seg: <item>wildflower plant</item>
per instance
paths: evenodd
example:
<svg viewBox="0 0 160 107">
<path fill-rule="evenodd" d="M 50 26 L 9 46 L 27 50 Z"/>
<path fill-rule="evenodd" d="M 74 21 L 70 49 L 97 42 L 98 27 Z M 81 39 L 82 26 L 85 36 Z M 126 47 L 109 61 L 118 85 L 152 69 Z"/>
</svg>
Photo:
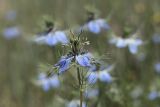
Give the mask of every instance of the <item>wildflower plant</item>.
<svg viewBox="0 0 160 107">
<path fill-rule="evenodd" d="M 70 30 L 71 34 L 70 39 L 68 44 L 65 45 L 68 51 L 69 52 L 65 55 L 61 56 L 60 60 L 54 65 L 54 70 L 58 73 L 56 74 L 60 75 L 64 73 L 70 69 L 71 67 L 75 69 L 77 74 L 78 85 L 80 96 L 80 107 L 84 106 L 83 105 L 84 95 L 84 93 L 87 87 L 87 74 L 92 67 L 96 64 L 96 61 L 91 53 L 85 50 L 84 47 L 85 45 L 89 45 L 89 40 L 88 42 L 86 38 L 81 39 L 81 36 L 82 30 L 80 34 L 76 35 L 71 31 Z M 86 72 L 84 71 L 85 69 L 86 71 Z"/>
<path fill-rule="evenodd" d="M 97 18 L 95 17 L 95 13 L 91 11 L 86 12 L 88 13 L 88 17 L 87 22 L 84 26 L 85 29 L 88 29 L 86 30 L 95 34 L 100 34 L 102 30 L 103 31 L 107 31 L 111 28 L 110 27 L 106 20 L 102 18 Z"/>
</svg>

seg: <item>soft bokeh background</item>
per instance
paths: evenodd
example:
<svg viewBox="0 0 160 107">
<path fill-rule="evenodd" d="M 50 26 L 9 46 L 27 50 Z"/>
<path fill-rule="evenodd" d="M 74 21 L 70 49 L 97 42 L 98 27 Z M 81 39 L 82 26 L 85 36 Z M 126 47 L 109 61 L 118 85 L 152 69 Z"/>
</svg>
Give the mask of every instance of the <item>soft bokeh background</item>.
<svg viewBox="0 0 160 107">
<path fill-rule="evenodd" d="M 39 64 L 54 64 L 59 60 L 60 56 L 58 51 L 62 52 L 63 49 L 58 45 L 52 48 L 44 45 L 36 45 L 26 40 L 34 35 L 40 30 L 39 22 L 41 21 L 42 17 L 46 15 L 52 18 L 52 19 L 61 30 L 68 30 L 84 24 L 87 18 L 85 7 L 88 6 L 94 6 L 98 11 L 96 14 L 101 18 L 106 18 L 110 16 L 108 22 L 111 27 L 112 32 L 119 36 L 123 36 L 127 37 L 124 32 L 125 29 L 129 29 L 130 33 L 134 33 L 139 29 L 141 33 L 140 38 L 145 41 L 145 45 L 141 46 L 138 54 L 134 55 L 129 52 L 127 48 L 119 49 L 112 45 L 108 44 L 108 36 L 110 36 L 111 31 L 104 32 L 98 35 L 92 33 L 86 32 L 82 35 L 85 35 L 91 43 L 87 48 L 92 52 L 98 56 L 105 56 L 106 62 L 111 64 L 116 63 L 115 69 L 113 70 L 112 75 L 115 79 L 115 81 L 107 86 L 102 87 L 104 94 L 101 99 L 101 104 L 97 107 L 160 107 L 160 98 L 154 100 L 150 100 L 148 96 L 150 92 L 155 91 L 159 92 L 159 97 L 160 95 L 160 73 L 155 72 L 154 65 L 158 62 L 160 62 L 160 44 L 157 44 L 152 41 L 152 37 L 156 34 L 160 36 L 160 0 L 85 0 L 0 0 L 0 107 L 64 107 L 66 103 L 74 99 L 78 99 L 78 93 L 72 86 L 73 79 L 67 73 L 63 76 L 66 80 L 62 82 L 60 89 L 55 89 L 45 92 L 31 81 L 37 77 Z M 21 37 L 12 40 L 8 40 L 3 37 L 3 32 L 6 28 L 13 26 L 18 26 L 21 31 Z M 96 107 L 93 103 L 97 100 L 96 98 L 90 102 L 90 107 Z M 11 17 L 6 15 L 11 14 Z"/>
</svg>

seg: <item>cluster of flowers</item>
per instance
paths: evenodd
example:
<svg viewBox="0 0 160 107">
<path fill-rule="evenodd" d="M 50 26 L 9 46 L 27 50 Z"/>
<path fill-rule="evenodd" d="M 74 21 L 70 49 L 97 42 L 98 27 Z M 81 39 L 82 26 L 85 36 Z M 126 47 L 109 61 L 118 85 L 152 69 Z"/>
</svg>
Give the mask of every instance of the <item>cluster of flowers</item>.
<svg viewBox="0 0 160 107">
<path fill-rule="evenodd" d="M 77 64 L 79 66 L 87 68 L 89 72 L 87 76 L 87 82 L 90 84 L 95 84 L 98 80 L 102 82 L 109 83 L 111 83 L 113 80 L 112 76 L 108 73 L 115 67 L 112 65 L 103 69 L 94 69 L 96 65 L 93 61 L 94 58 L 92 54 L 88 52 L 82 52 L 78 50 L 75 50 L 75 44 L 77 44 L 80 42 L 79 39 L 75 39 L 79 41 L 71 41 L 67 35 L 67 31 L 59 30 L 55 30 L 54 28 L 50 28 L 47 32 L 39 34 L 34 37 L 32 41 L 36 42 L 38 44 L 45 44 L 50 46 L 54 46 L 60 43 L 61 44 L 67 44 L 71 45 L 72 52 L 68 54 L 61 57 L 57 64 L 55 64 L 55 67 L 58 68 L 58 74 L 61 74 L 68 70 L 73 64 Z M 124 48 L 128 47 L 129 51 L 133 54 L 137 54 L 138 52 L 138 47 L 144 44 L 144 42 L 139 38 L 133 36 L 127 37 L 129 38 L 124 38 L 116 36 L 112 36 L 110 40 L 109 39 L 109 43 L 114 45 L 118 48 Z M 92 19 L 88 21 L 82 26 L 78 29 L 83 29 L 84 31 L 88 31 L 97 35 L 103 31 L 106 31 L 110 29 L 110 27 L 108 23 L 107 23 L 105 19 L 99 18 L 98 19 L 92 18 Z M 56 88 L 60 86 L 60 82 L 58 78 L 58 75 L 54 75 L 50 77 L 47 77 L 47 75 L 43 73 L 40 73 L 38 77 L 37 83 L 41 86 L 44 91 L 48 91 L 53 88 Z M 10 26 L 12 27 L 7 27 L 3 32 L 3 36 L 8 40 L 10 40 L 19 37 L 22 33 L 21 29 L 17 26 Z M 11 11 L 6 14 L 6 19 L 11 21 L 15 20 L 16 16 L 16 12 L 15 11 Z M 154 91 L 149 94 L 148 98 L 152 100 L 157 98 L 160 97 L 160 96 L 159 92 Z M 160 34 L 155 34 L 153 35 L 152 40 L 154 44 L 160 44 Z M 98 90 L 94 89 L 96 90 L 88 91 L 84 94 L 87 94 L 89 98 L 90 97 L 96 96 L 98 94 Z M 155 71 L 160 74 L 160 63 L 158 62 L 154 64 Z M 69 104 L 72 105 L 73 103 Z"/>
</svg>

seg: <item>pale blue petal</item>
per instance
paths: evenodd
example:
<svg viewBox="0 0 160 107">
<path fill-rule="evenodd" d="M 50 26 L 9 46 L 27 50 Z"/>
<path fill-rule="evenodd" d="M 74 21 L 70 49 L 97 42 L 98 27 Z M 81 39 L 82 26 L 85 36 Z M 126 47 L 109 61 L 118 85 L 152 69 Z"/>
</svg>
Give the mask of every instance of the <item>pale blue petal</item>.
<svg viewBox="0 0 160 107">
<path fill-rule="evenodd" d="M 93 72 L 89 74 L 87 79 L 89 84 L 95 84 L 96 83 L 98 78 L 98 74 L 95 72 Z"/>
<path fill-rule="evenodd" d="M 88 67 L 91 66 L 90 61 L 91 59 L 89 55 L 85 54 L 84 55 L 80 55 L 76 56 L 76 60 L 78 63 L 80 65 L 84 67 Z"/>
<path fill-rule="evenodd" d="M 50 87 L 50 84 L 47 78 L 43 80 L 42 81 L 42 87 L 44 91 L 49 91 Z"/>
<path fill-rule="evenodd" d="M 88 23 L 88 27 L 89 31 L 96 34 L 100 33 L 101 29 L 99 25 L 99 24 L 94 21 L 92 21 Z"/>
<path fill-rule="evenodd" d="M 55 35 L 58 41 L 59 42 L 63 44 L 67 44 L 69 42 L 67 37 L 65 33 L 61 31 L 57 31 L 56 33 L 55 31 Z"/>
<path fill-rule="evenodd" d="M 112 82 L 112 78 L 110 74 L 107 72 L 99 72 L 99 77 L 100 81 L 109 83 Z"/>
<path fill-rule="evenodd" d="M 116 45 L 116 47 L 121 48 L 123 48 L 127 46 L 127 45 L 124 39 L 118 39 Z"/>
<path fill-rule="evenodd" d="M 71 61 L 73 58 L 74 57 L 66 58 L 62 57 L 64 58 L 61 58 L 61 59 L 55 66 L 59 67 L 59 74 L 60 74 L 67 70 L 68 69 L 69 69 Z"/>
<path fill-rule="evenodd" d="M 106 30 L 110 29 L 110 27 L 108 23 L 103 19 L 99 19 L 95 21 L 98 23 L 101 28 Z"/>
<path fill-rule="evenodd" d="M 50 46 L 53 46 L 57 44 L 58 43 L 57 38 L 53 35 L 55 34 L 51 33 L 47 35 L 46 38 L 46 44 Z"/>
<path fill-rule="evenodd" d="M 51 87 L 56 88 L 58 88 L 60 86 L 60 82 L 57 75 L 55 75 L 51 77 L 50 76 L 49 80 Z"/>
<path fill-rule="evenodd" d="M 132 54 L 136 54 L 138 51 L 138 46 L 135 44 L 130 44 L 129 46 L 129 50 Z"/>
<path fill-rule="evenodd" d="M 32 40 L 38 44 L 45 44 L 46 40 L 46 36 L 38 36 L 40 37 L 36 37 Z"/>
</svg>

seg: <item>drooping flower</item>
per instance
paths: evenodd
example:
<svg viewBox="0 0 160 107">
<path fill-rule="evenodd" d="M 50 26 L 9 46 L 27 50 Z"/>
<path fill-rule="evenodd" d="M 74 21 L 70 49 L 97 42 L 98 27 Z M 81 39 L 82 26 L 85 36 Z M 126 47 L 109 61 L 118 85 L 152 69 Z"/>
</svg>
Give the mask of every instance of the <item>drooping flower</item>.
<svg viewBox="0 0 160 107">
<path fill-rule="evenodd" d="M 41 86 L 44 91 L 48 91 L 52 88 L 58 88 L 60 86 L 60 82 L 57 75 L 54 75 L 50 77 L 46 77 L 48 76 L 44 73 L 40 73 L 38 76 L 37 84 Z"/>
<path fill-rule="evenodd" d="M 21 35 L 21 31 L 19 27 L 15 26 L 13 27 L 9 27 L 5 29 L 4 29 L 3 33 L 4 39 L 5 37 L 8 41 L 9 40 L 19 37 Z"/>
<path fill-rule="evenodd" d="M 69 42 L 67 37 L 65 33 L 66 32 L 61 31 L 58 31 L 54 32 L 50 32 L 45 35 L 41 35 L 41 36 L 35 38 L 34 41 L 39 44 L 46 44 L 50 46 L 54 46 L 58 44 L 59 43 L 63 44 L 67 44 Z"/>
<path fill-rule="evenodd" d="M 128 46 L 130 53 L 135 54 L 138 52 L 138 47 L 143 44 L 143 41 L 141 39 L 137 38 L 126 38 L 114 37 L 108 41 L 110 42 L 108 43 L 112 44 L 116 44 L 114 45 L 118 48 L 124 48 Z"/>
<path fill-rule="evenodd" d="M 101 32 L 102 30 L 106 30 L 110 29 L 110 27 L 107 22 L 103 19 L 95 19 L 97 20 L 92 20 L 87 23 L 87 27 L 90 32 L 97 34 Z"/>
</svg>

